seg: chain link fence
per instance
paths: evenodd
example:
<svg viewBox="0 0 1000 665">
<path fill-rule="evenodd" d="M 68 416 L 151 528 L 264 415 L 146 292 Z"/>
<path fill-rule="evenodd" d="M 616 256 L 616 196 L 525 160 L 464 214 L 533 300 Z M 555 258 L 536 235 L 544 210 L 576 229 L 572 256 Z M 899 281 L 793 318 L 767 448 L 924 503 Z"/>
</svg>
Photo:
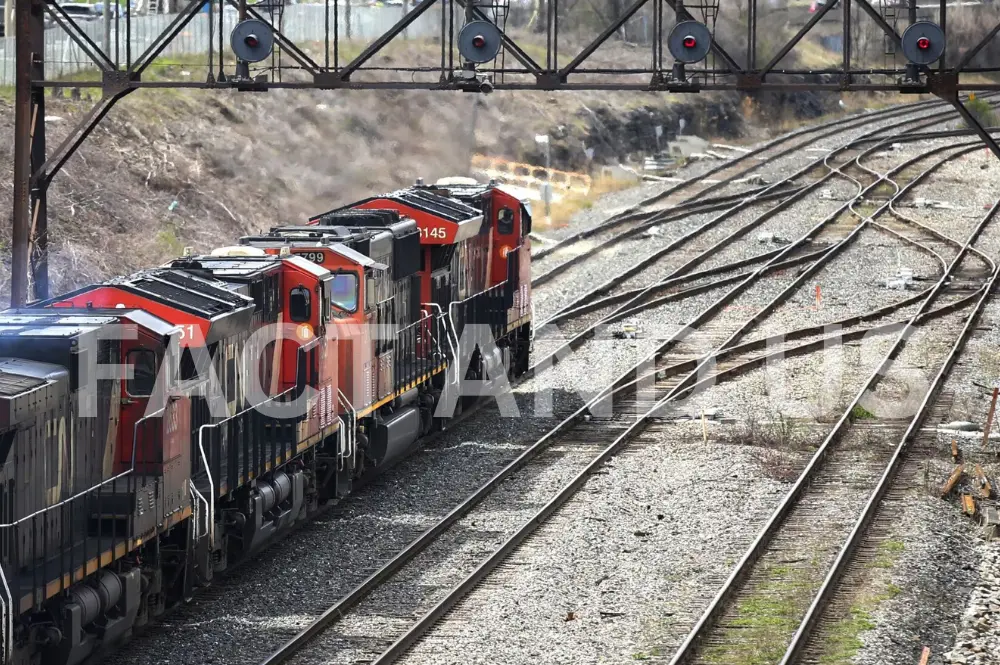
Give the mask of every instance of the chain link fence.
<svg viewBox="0 0 1000 665">
<path fill-rule="evenodd" d="M 109 58 L 123 68 L 129 60 L 134 61 L 147 50 L 177 15 L 173 14 L 151 14 L 133 17 L 127 30 L 125 18 L 112 16 L 110 30 L 106 35 L 103 16 L 84 19 L 74 18 L 85 34 L 101 49 L 106 49 Z M 334 9 L 331 1 L 327 26 L 327 7 L 322 4 L 285 6 L 281 18 L 281 31 L 296 44 L 325 41 L 328 29 L 332 47 L 334 32 Z M 84 50 L 58 25 L 45 29 L 45 75 L 47 79 L 63 78 L 96 68 Z M 168 61 L 172 57 L 206 54 L 211 39 L 218 46 L 219 16 L 201 11 L 166 47 L 159 56 Z M 405 5 L 351 7 L 351 39 L 369 42 L 383 34 L 403 16 Z M 13 86 L 15 82 L 15 38 L 11 36 L 0 38 L 0 86 Z M 408 27 L 406 36 L 418 38 L 434 36 L 440 33 L 440 13 L 432 11 L 424 14 Z M 228 69 L 231 70 L 234 58 L 229 47 L 229 36 L 237 21 L 237 12 L 227 10 L 223 14 L 223 38 Z M 346 39 L 346 7 L 342 4 L 338 9 L 338 38 Z M 273 23 L 279 23 L 276 15 Z"/>
</svg>

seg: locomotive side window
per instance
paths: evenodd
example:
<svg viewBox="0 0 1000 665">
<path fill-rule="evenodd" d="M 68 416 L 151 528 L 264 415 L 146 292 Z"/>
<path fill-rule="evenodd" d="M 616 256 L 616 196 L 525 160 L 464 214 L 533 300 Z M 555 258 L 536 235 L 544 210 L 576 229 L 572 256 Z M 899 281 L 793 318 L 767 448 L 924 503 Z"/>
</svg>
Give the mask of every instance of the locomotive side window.
<svg viewBox="0 0 1000 665">
<path fill-rule="evenodd" d="M 308 322 L 311 318 L 311 299 L 309 290 L 304 287 L 299 286 L 294 288 L 290 292 L 289 302 L 290 308 L 290 317 L 293 322 Z"/>
<path fill-rule="evenodd" d="M 370 275 L 366 277 L 366 309 L 371 309 L 377 304 L 376 283 L 375 278 Z"/>
<path fill-rule="evenodd" d="M 133 366 L 133 376 L 126 381 L 126 389 L 129 395 L 135 397 L 147 397 L 151 395 L 155 386 L 156 364 L 156 355 L 152 350 L 140 348 L 129 351 L 126 356 L 126 364 Z"/>
<path fill-rule="evenodd" d="M 498 216 L 498 233 L 506 235 L 514 233 L 514 211 L 509 208 L 505 207 L 500 209 Z"/>
<path fill-rule="evenodd" d="M 339 309 L 348 312 L 353 312 L 357 310 L 358 304 L 358 280 L 356 275 L 352 273 L 338 273 L 333 276 L 331 287 L 331 296 L 332 304 Z"/>
</svg>

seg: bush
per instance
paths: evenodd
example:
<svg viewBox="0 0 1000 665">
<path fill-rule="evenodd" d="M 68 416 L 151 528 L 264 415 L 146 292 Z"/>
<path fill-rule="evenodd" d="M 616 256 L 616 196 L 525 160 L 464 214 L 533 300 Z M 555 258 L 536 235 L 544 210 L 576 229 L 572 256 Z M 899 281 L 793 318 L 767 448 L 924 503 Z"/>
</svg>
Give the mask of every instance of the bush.
<svg viewBox="0 0 1000 665">
<path fill-rule="evenodd" d="M 997 126 L 997 115 L 989 102 L 972 94 L 971 93 L 969 98 L 965 105 L 970 114 L 984 127 L 988 128 Z M 971 129 L 970 123 L 965 123 L 967 127 Z"/>
</svg>

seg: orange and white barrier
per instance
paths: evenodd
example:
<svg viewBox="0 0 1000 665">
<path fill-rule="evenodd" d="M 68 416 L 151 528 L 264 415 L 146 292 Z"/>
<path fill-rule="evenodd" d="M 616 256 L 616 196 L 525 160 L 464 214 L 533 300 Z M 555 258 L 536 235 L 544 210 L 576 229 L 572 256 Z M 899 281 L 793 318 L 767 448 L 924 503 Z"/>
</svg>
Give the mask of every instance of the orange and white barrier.
<svg viewBox="0 0 1000 665">
<path fill-rule="evenodd" d="M 592 181 L 590 176 L 582 173 L 562 171 L 483 155 L 473 155 L 472 168 L 477 175 L 495 180 L 500 183 L 516 185 L 534 189 L 540 188 L 543 183 L 549 182 L 553 190 L 571 191 L 585 194 L 589 193 Z"/>
</svg>

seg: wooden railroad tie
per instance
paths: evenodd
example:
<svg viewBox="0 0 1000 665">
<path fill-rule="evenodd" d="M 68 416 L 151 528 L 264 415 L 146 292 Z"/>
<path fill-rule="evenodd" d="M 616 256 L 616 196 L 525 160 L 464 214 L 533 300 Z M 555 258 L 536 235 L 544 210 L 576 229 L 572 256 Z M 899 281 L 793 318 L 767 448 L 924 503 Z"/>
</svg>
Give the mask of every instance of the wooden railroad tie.
<svg viewBox="0 0 1000 665">
<path fill-rule="evenodd" d="M 962 505 L 963 511 L 970 516 L 974 516 L 977 511 L 975 499 L 971 494 L 962 494 Z"/>
<path fill-rule="evenodd" d="M 959 481 L 964 471 L 964 465 L 958 464 L 942 488 L 941 493 L 941 497 L 946 497 L 955 487 Z"/>
</svg>

